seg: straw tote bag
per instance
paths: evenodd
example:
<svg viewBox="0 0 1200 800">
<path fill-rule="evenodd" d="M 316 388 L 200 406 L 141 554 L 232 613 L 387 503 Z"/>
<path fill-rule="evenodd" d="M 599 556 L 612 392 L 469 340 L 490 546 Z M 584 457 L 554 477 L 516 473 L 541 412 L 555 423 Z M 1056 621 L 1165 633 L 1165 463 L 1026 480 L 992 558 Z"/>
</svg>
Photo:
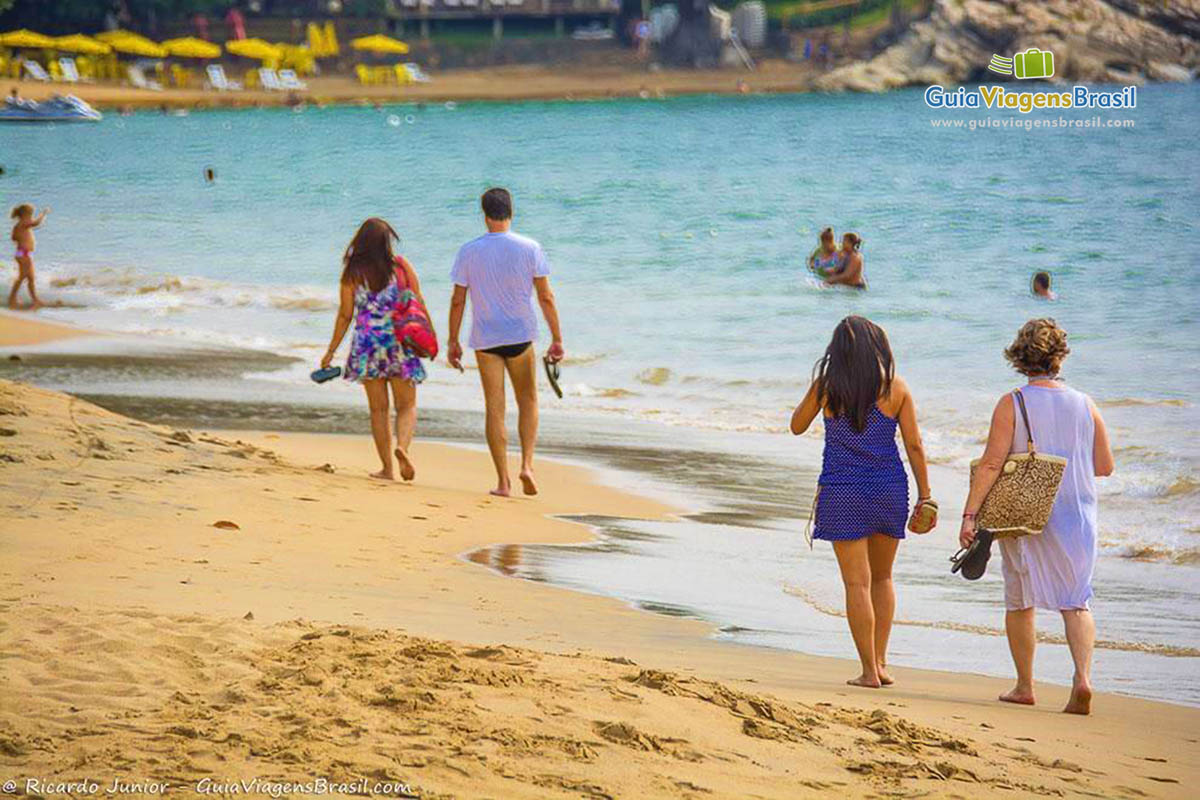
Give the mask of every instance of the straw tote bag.
<svg viewBox="0 0 1200 800">
<path fill-rule="evenodd" d="M 1013 392 L 1027 433 L 1027 453 L 1008 454 L 1001 472 L 985 499 L 976 518 L 976 528 L 990 530 L 996 538 L 1013 537 L 1041 533 L 1048 521 L 1067 463 L 1066 458 L 1037 452 L 1023 396 L 1019 389 Z M 971 480 L 974 481 L 979 459 L 971 461 Z"/>
</svg>

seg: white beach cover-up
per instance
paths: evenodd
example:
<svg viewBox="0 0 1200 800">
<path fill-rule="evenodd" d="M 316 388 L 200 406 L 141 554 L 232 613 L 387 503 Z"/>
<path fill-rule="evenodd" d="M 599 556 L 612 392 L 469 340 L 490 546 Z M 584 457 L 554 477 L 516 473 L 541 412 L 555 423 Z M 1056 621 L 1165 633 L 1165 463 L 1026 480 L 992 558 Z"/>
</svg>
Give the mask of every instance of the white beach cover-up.
<svg viewBox="0 0 1200 800">
<path fill-rule="evenodd" d="M 1018 610 L 1035 607 L 1051 610 L 1086 609 L 1092 594 L 1092 580 L 1097 554 L 1097 512 L 1094 449 L 1095 428 L 1090 399 L 1083 393 L 1070 388 L 1029 385 L 1020 389 L 1025 399 L 1036 448 L 1040 453 L 1065 457 L 1068 461 L 1048 523 L 1041 534 L 1001 539 L 1000 544 L 1007 610 Z M 1015 422 L 1011 453 L 1027 452 L 1026 431 L 1018 409 L 1014 408 Z"/>
</svg>

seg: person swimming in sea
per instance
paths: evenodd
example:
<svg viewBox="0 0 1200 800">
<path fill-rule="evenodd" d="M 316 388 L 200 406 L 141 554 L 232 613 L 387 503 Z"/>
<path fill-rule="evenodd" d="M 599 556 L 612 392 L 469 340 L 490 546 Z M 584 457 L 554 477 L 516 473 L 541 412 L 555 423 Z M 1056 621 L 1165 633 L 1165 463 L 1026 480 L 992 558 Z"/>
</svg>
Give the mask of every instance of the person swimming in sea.
<svg viewBox="0 0 1200 800">
<path fill-rule="evenodd" d="M 834 271 L 824 276 L 824 282 L 828 285 L 845 285 L 865 290 L 867 286 L 865 279 L 863 260 L 860 250 L 862 245 L 862 239 L 858 234 L 851 232 L 846 232 L 842 239 L 842 249 L 837 253 L 838 265 Z"/>
<path fill-rule="evenodd" d="M 827 227 L 820 232 L 818 245 L 809 256 L 807 260 L 808 268 L 820 278 L 825 279 L 840 267 L 840 255 L 836 245 L 836 238 L 832 227 Z"/>
<path fill-rule="evenodd" d="M 1053 301 L 1057 299 L 1057 295 L 1051 290 L 1051 278 L 1050 273 L 1043 271 L 1039 271 L 1032 277 L 1031 291 L 1037 297 Z"/>
<path fill-rule="evenodd" d="M 34 216 L 34 205 L 22 204 L 13 208 L 11 217 L 16 220 L 11 233 L 11 239 L 15 245 L 14 256 L 18 266 L 18 276 L 12 287 L 8 300 L 9 308 L 17 309 L 17 296 L 22 283 L 26 283 L 32 300 L 31 309 L 37 309 L 43 305 L 36 292 L 33 256 L 36 244 L 33 230 L 42 224 L 50 210 L 48 207 L 43 209 L 40 215 Z"/>
</svg>

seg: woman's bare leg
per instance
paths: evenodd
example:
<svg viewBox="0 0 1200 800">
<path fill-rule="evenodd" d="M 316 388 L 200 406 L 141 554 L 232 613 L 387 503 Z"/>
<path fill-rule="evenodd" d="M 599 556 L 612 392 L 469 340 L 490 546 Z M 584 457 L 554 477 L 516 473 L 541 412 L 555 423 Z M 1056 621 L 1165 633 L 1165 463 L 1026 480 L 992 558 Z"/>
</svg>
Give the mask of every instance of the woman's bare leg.
<svg viewBox="0 0 1200 800">
<path fill-rule="evenodd" d="M 1005 628 L 1011 653 L 1017 673 L 1017 682 L 1013 689 L 999 697 L 1000 701 L 1030 705 L 1035 703 L 1033 667 L 1036 642 L 1035 613 L 1033 607 L 1025 609 L 1007 611 L 1005 617 Z"/>
<path fill-rule="evenodd" d="M 8 300 L 8 307 L 11 309 L 18 309 L 17 299 L 21 285 L 25 280 L 25 275 L 23 269 L 13 283 Z"/>
<path fill-rule="evenodd" d="M 874 534 L 868 537 L 868 555 L 870 570 L 870 594 L 874 617 L 874 644 L 879 680 L 884 685 L 891 685 L 894 681 L 886 670 L 886 655 L 895 609 L 895 595 L 892 577 L 892 568 L 900 539 L 882 534 Z"/>
<path fill-rule="evenodd" d="M 409 451 L 415 430 L 417 413 L 416 406 L 416 385 L 411 381 L 395 378 L 390 380 L 396 411 L 396 446 L 395 453 L 401 477 L 406 481 L 415 479 L 415 467 L 409 455 Z"/>
<path fill-rule="evenodd" d="M 384 379 L 363 380 L 363 386 L 367 396 L 370 414 L 372 436 L 382 465 L 380 472 L 371 473 L 372 477 L 394 481 L 387 383 Z"/>
<path fill-rule="evenodd" d="M 852 685 L 876 688 L 881 686 L 874 643 L 875 619 L 871 598 L 871 572 L 868 554 L 868 538 L 846 541 L 834 541 L 833 545 L 844 584 L 847 619 L 862 667 L 862 675 L 846 682 Z"/>
<path fill-rule="evenodd" d="M 507 454 L 507 434 L 505 420 L 505 361 L 502 357 L 476 350 L 476 358 L 485 400 L 485 430 L 487 441 L 498 479 L 497 487 L 489 492 L 494 495 L 508 497 L 511 492 L 511 484 L 508 471 Z"/>
<path fill-rule="evenodd" d="M 1063 711 L 1067 713 L 1086 715 L 1090 713 L 1090 704 L 1092 697 L 1092 687 L 1090 681 L 1090 670 L 1095 638 L 1095 621 L 1089 609 L 1068 609 L 1061 612 L 1064 620 L 1066 636 L 1075 667 L 1071 697 Z"/>
</svg>

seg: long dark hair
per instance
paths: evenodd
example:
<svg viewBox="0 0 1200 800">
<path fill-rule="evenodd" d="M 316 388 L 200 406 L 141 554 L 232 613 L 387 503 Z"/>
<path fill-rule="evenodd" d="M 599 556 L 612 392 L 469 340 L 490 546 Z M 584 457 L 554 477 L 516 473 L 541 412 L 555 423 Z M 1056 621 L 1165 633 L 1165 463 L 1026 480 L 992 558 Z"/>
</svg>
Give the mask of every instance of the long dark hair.
<svg viewBox="0 0 1200 800">
<path fill-rule="evenodd" d="M 848 316 L 837 325 L 825 353 L 814 366 L 814 378 L 822 403 L 834 417 L 848 416 L 859 433 L 865 430 L 870 409 L 880 398 L 889 394 L 895 373 L 894 358 L 885 332 L 878 325 L 861 316 Z"/>
<path fill-rule="evenodd" d="M 395 258 L 392 246 L 393 241 L 398 241 L 398 235 L 388 222 L 378 217 L 371 217 L 362 223 L 344 254 L 341 281 L 353 285 L 364 284 L 373 292 L 379 292 L 387 286 L 394 274 Z"/>
</svg>

